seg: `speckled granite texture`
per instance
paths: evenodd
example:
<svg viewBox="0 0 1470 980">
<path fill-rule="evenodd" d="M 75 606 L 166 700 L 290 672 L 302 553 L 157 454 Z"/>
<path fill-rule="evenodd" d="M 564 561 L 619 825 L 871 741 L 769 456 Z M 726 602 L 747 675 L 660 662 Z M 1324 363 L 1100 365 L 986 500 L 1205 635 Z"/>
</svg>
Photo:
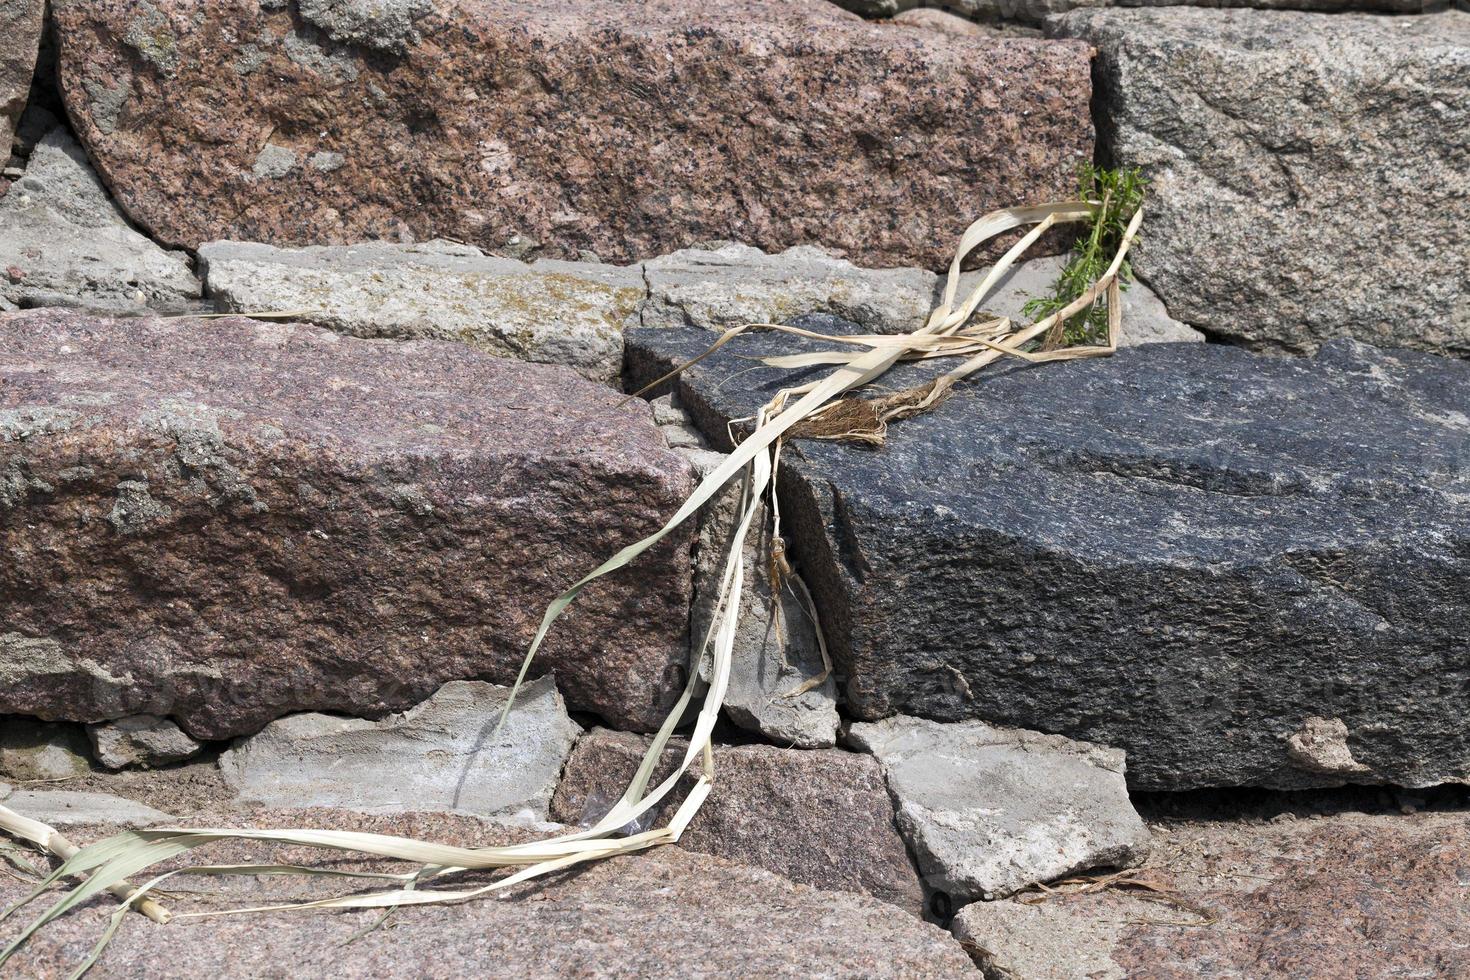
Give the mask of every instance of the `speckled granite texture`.
<svg viewBox="0 0 1470 980">
<path fill-rule="evenodd" d="M 989 209 L 1066 195 L 1078 161 L 1092 158 L 1088 46 L 1035 39 L 965 39 L 870 24 L 824 0 L 516 0 L 260 4 L 252 0 L 72 0 L 56 8 L 64 97 L 83 142 L 124 209 L 162 242 L 193 247 L 212 239 L 256 240 L 279 245 L 446 237 L 509 254 L 568 258 L 590 249 L 606 261 L 629 262 L 711 239 L 730 239 L 772 250 L 799 244 L 826 245 L 867 266 L 943 266 L 964 226 Z"/>
<path fill-rule="evenodd" d="M 453 343 L 362 341 L 317 328 L 229 319 L 109 319 L 47 309 L 0 318 L 0 711 L 88 722 L 140 713 L 174 717 L 195 738 L 245 734 L 292 710 L 322 710 L 374 717 L 418 703 L 449 679 L 512 680 L 548 601 L 614 551 L 654 530 L 687 494 L 691 479 L 687 462 L 667 448 L 645 409 L 565 368 L 507 362 Z M 537 672 L 555 668 L 569 704 L 634 729 L 658 724 L 685 658 L 691 573 L 688 536 L 677 534 L 648 557 L 587 592 L 549 636 Z"/>
</svg>

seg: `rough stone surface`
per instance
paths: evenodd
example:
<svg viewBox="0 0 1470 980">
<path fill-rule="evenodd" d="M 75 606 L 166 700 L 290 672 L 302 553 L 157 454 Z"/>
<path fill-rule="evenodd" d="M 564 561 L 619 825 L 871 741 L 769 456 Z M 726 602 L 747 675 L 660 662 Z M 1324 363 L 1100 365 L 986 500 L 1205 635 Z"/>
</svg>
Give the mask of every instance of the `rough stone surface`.
<svg viewBox="0 0 1470 980">
<path fill-rule="evenodd" d="M 1470 363 L 1339 340 L 1310 360 L 1267 357 L 1215 344 L 1154 344 L 1087 361 L 993 369 L 957 391 L 932 414 L 895 424 L 882 451 L 811 441 L 798 441 L 782 460 L 782 514 L 797 566 L 816 596 L 851 716 L 870 721 L 899 712 L 945 720 L 969 718 L 1067 735 L 1127 750 L 1129 783 L 1141 789 L 1256 784 L 1284 788 L 1366 781 L 1421 786 L 1470 777 L 1465 620 L 1470 614 Z M 821 349 L 817 342 L 766 334 L 742 336 L 680 376 L 678 398 L 705 433 L 718 443 L 729 419 L 747 417 L 782 385 L 817 376 L 751 366 L 759 355 Z M 708 334 L 694 331 L 641 331 L 629 336 L 629 380 L 648 379 L 706 347 Z M 1368 771 L 1349 775 L 1301 765 L 1290 744 L 1310 717 L 1341 721 L 1352 759 Z M 924 372 L 910 365 L 883 378 L 889 391 L 918 383 Z"/>
<path fill-rule="evenodd" d="M 64 306 L 114 313 L 175 312 L 198 307 L 201 290 L 184 253 L 166 251 L 132 228 L 110 198 L 77 143 L 60 127 L 49 133 L 33 150 L 24 174 L 0 202 L 0 296 L 19 307 Z"/>
<path fill-rule="evenodd" d="M 799 882 L 823 888 L 865 893 L 918 913 L 923 905 L 923 890 L 894 823 L 894 810 L 877 763 L 869 757 L 840 750 L 797 750 L 755 745 L 717 746 L 714 753 L 717 776 L 714 788 L 681 839 L 680 846 L 761 867 Z M 582 738 L 572 756 L 552 804 L 552 818 L 568 824 L 590 824 L 601 818 L 623 793 L 649 745 L 646 737 L 597 729 Z M 672 772 L 687 743 L 676 740 L 665 753 L 653 785 Z M 686 777 L 684 784 L 662 807 L 663 814 L 642 822 L 651 826 L 672 814 L 693 781 Z"/>
<path fill-rule="evenodd" d="M 291 711 L 327 710 L 374 717 L 412 706 L 452 679 L 512 680 L 549 600 L 620 547 L 656 529 L 689 491 L 689 465 L 666 448 L 644 408 L 563 368 L 506 362 L 451 343 L 362 341 L 312 327 L 232 318 L 109 320 L 50 310 L 0 316 L 0 621 L 0 711 L 92 722 L 144 712 L 173 718 L 196 739 L 241 736 Z M 689 538 L 676 535 L 643 559 L 586 592 L 551 632 L 534 673 L 557 669 L 568 703 L 624 727 L 655 727 L 675 695 L 665 682 L 687 660 Z"/>
<path fill-rule="evenodd" d="M 5 787 L 0 786 L 0 803 L 25 817 L 57 827 L 110 823 L 124 827 L 144 827 L 176 822 L 177 818 L 135 801 L 105 793 L 39 789 L 7 792 Z"/>
<path fill-rule="evenodd" d="M 403 15 L 313 17 L 309 9 L 239 0 L 71 0 L 56 7 L 63 93 L 81 138 L 129 215 L 165 242 L 192 247 L 219 238 L 293 245 L 452 238 L 490 249 L 570 259 L 589 249 L 608 261 L 628 262 L 709 240 L 732 239 L 773 251 L 800 244 L 822 244 L 863 265 L 940 267 L 966 224 L 989 209 L 1066 193 L 1078 160 L 1092 157 L 1087 46 L 1034 39 L 972 40 L 874 26 L 822 0 L 647 0 L 484 0 L 376 5 Z M 355 6 L 323 0 L 316 8 Z"/>
<path fill-rule="evenodd" d="M 1376 344 L 1470 355 L 1470 277 L 1466 277 L 1466 227 L 1470 225 L 1470 12 L 1452 11 L 1417 18 L 1172 8 L 1077 12 L 1049 23 L 1051 32 L 1085 39 L 1097 46 L 1103 153 L 1121 164 L 1140 166 L 1151 181 L 1146 226 L 1134 264 L 1177 317 L 1206 331 L 1250 346 L 1304 353 L 1342 335 Z"/>
<path fill-rule="evenodd" d="M 1124 753 L 1115 749 L 1017 729 L 999 729 L 980 722 L 941 723 L 900 716 L 873 723 L 852 723 L 846 734 L 847 743 L 873 754 L 880 763 L 897 806 L 898 822 L 929 886 L 955 899 L 1003 897 L 1031 885 L 1099 867 L 1128 867 L 1141 862 L 1148 853 L 1149 832 L 1130 803 L 1124 779 Z"/>
<path fill-rule="evenodd" d="M 543 820 L 564 764 L 581 730 L 568 716 L 553 679 L 545 677 L 524 685 L 500 734 L 492 742 L 509 689 L 481 682 L 449 682 L 426 701 L 401 714 L 375 722 L 315 713 L 290 716 L 273 722 L 257 734 L 241 740 L 220 757 L 221 772 L 243 801 L 271 806 L 314 806 L 367 810 L 457 811 L 479 816 Z"/>
<path fill-rule="evenodd" d="M 84 774 L 90 770 L 87 739 L 77 726 L 39 722 L 31 718 L 0 718 L 0 775 L 18 782 L 59 780 Z"/>
<path fill-rule="evenodd" d="M 141 916 L 127 919 L 91 975 L 104 978 L 149 976 L 172 980 L 209 976 L 358 976 L 452 980 L 478 964 L 494 964 L 497 972 L 539 980 L 566 977 L 638 980 L 652 976 L 707 978 L 741 976 L 832 980 L 858 976 L 880 980 L 975 977 L 974 966 L 956 941 L 942 930 L 868 896 L 815 890 L 764 871 L 669 846 L 521 886 L 500 898 L 421 909 L 404 907 L 380 928 L 370 928 L 381 912 L 326 914 L 279 913 L 174 919 L 165 938 Z M 91 902 L 42 931 L 11 964 L 16 975 L 51 980 L 67 977 L 92 949 L 115 902 Z M 271 826 L 312 826 L 413 836 L 469 846 L 507 842 L 503 832 L 486 833 L 477 823 L 379 818 L 279 811 L 258 815 Z M 171 906 L 218 910 L 298 900 L 302 892 L 342 893 L 342 879 L 244 878 L 208 880 L 199 893 L 169 902 Z M 210 860 L 226 863 L 261 859 L 260 847 L 211 849 Z M 276 858 L 286 863 L 324 864 L 323 852 L 283 847 Z M 0 902 L 7 905 L 24 896 L 31 885 L 0 875 Z M 18 915 L 0 924 L 0 940 L 10 941 L 30 920 Z M 117 832 L 117 827 L 98 827 L 86 841 Z M 376 864 L 371 869 L 402 871 L 402 865 Z M 192 887 L 183 879 L 174 891 Z"/>
<path fill-rule="evenodd" d="M 969 904 L 956 915 L 951 929 L 991 978 L 1086 977 L 1096 980 L 1204 976 L 1281 978 L 1328 974 L 1335 976 L 1457 976 L 1470 969 L 1470 950 L 1463 939 L 1470 928 L 1470 822 L 1464 812 L 1411 817 L 1347 815 L 1261 824 L 1199 824 L 1157 829 L 1159 844 L 1141 879 L 1177 901 L 1148 901 L 1160 894 L 1122 888 L 1025 904 L 1015 900 Z"/>
<path fill-rule="evenodd" d="M 1374 11 L 1397 13 L 1420 13 L 1449 6 L 1444 0 L 832 0 L 838 5 L 867 17 L 892 17 L 897 22 L 916 22 L 915 14 L 933 15 L 943 12 L 928 8 L 940 7 L 959 15 L 953 19 L 964 21 L 967 17 L 989 22 L 1042 24 L 1048 16 L 1080 8 L 1117 7 L 1196 6 L 1207 8 L 1240 7 L 1271 9 L 1278 8 L 1331 12 Z M 933 23 L 926 18 L 926 25 Z"/>
<path fill-rule="evenodd" d="M 1147 285 L 1135 280 L 1123 293 L 1123 319 L 1120 346 L 1165 342 L 1202 342 L 1206 339 L 1202 333 L 1172 318 L 1162 302 Z M 982 303 L 982 309 L 1012 318 L 1018 322 L 1031 322 L 1021 312 L 1030 299 L 1050 295 L 1057 279 L 1067 262 L 1066 256 L 1039 258 L 1017 265 L 1002 278 Z M 985 272 L 981 270 L 962 276 L 960 294 L 979 284 Z"/>
<path fill-rule="evenodd" d="M 189 736 L 170 720 L 152 715 L 142 714 L 94 725 L 88 726 L 88 735 L 92 743 L 95 758 L 110 770 L 134 767 L 151 768 L 183 761 L 197 754 L 202 748 L 201 744 Z"/>
<path fill-rule="evenodd" d="M 923 325 L 934 305 L 936 275 L 919 268 L 863 269 L 811 246 L 798 246 L 774 255 L 744 245 L 727 243 L 715 248 L 681 250 L 643 263 L 649 298 L 640 311 L 639 325 L 650 327 L 697 326 L 719 331 L 753 322 L 779 322 L 806 313 L 827 313 L 855 321 L 873 333 L 907 332 Z"/>
<path fill-rule="evenodd" d="M 32 80 L 32 75 L 42 38 L 45 0 L 0 0 L 0 166 L 8 158 L 16 125 L 25 107 Z"/>
<path fill-rule="evenodd" d="M 622 365 L 622 326 L 636 312 L 646 293 L 639 268 L 543 260 L 533 264 L 485 255 L 473 247 L 441 241 L 411 246 L 382 243 L 280 250 L 263 244 L 212 242 L 199 249 L 210 297 L 222 311 L 301 310 L 303 319 L 358 337 L 457 339 L 494 355 L 571 366 L 583 375 L 603 382 L 615 379 Z"/>
<path fill-rule="evenodd" d="M 794 590 L 799 587 L 789 580 L 782 589 L 779 605 L 772 601 L 769 567 L 771 552 L 768 518 L 763 506 L 742 549 L 744 586 L 731 659 L 731 673 L 723 707 L 724 715 L 741 728 L 759 733 L 775 743 L 802 748 L 833 747 L 839 722 L 835 680 L 830 676 L 799 694 L 794 693 L 821 675 L 824 665 L 815 626 Z M 709 631 L 730 546 L 739 517 L 741 489 L 734 484 L 720 493 L 701 514 L 695 557 L 695 591 L 691 619 L 691 651 L 697 655 Z M 694 448 L 689 454 L 700 479 L 726 459 L 722 454 Z"/>
</svg>

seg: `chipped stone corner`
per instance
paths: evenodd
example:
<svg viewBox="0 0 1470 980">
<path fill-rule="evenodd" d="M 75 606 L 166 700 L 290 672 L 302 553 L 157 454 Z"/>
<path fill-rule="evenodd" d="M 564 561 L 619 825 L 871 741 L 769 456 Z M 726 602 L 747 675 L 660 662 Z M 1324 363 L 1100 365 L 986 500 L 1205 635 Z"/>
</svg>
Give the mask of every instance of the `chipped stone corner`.
<svg viewBox="0 0 1470 980">
<path fill-rule="evenodd" d="M 1361 775 L 1371 773 L 1370 767 L 1360 764 L 1353 758 L 1348 742 L 1348 728 L 1341 719 L 1308 716 L 1297 731 L 1284 737 L 1288 759 L 1294 767 L 1309 772 L 1332 775 Z"/>
</svg>

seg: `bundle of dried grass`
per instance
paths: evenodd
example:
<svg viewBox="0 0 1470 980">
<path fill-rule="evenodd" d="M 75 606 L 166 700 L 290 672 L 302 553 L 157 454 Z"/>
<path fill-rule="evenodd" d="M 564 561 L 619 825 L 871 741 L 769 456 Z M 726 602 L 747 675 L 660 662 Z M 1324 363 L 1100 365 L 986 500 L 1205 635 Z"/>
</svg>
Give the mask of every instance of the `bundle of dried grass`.
<svg viewBox="0 0 1470 980">
<path fill-rule="evenodd" d="M 377 881 L 373 889 L 317 901 L 233 911 L 242 913 L 288 909 L 385 909 L 471 900 L 561 868 L 676 842 L 709 793 L 714 776 L 711 736 L 727 687 L 744 574 L 740 548 L 772 487 L 782 444 L 792 437 L 835 439 L 881 444 L 890 422 L 934 409 L 960 381 L 1006 356 L 1036 362 L 1106 355 L 1116 349 L 1121 319 L 1119 274 L 1143 217 L 1141 206 L 1121 218 L 1102 201 L 1077 200 L 992 212 L 974 223 L 961 238 L 941 301 L 923 327 L 909 334 L 829 337 L 779 325 L 755 325 L 726 333 L 711 351 L 746 329 L 781 330 L 832 341 L 833 350 L 766 361 L 789 369 L 831 364 L 835 369 L 823 379 L 780 391 L 753 420 L 753 429 L 655 534 L 626 547 L 565 591 L 548 608 L 523 663 L 514 690 L 518 690 L 552 625 L 586 586 L 633 561 L 690 518 L 730 482 L 741 481 L 743 506 L 723 571 L 716 612 L 702 648 L 710 660 L 707 671 L 691 670 L 686 687 L 656 735 L 625 793 L 594 826 L 540 841 L 503 847 L 463 848 L 399 837 L 346 831 L 170 828 L 129 831 L 79 850 L 48 826 L 0 807 L 0 828 L 62 859 L 60 865 L 23 901 L 0 914 L 0 919 L 12 916 L 67 878 L 78 881 L 40 914 L 0 955 L 1 966 L 39 929 L 104 890 L 122 899 L 91 956 L 76 970 L 79 976 L 93 965 L 128 912 L 137 910 L 160 924 L 179 917 L 230 913 L 168 912 L 151 896 L 173 875 L 283 874 L 353 876 L 347 872 L 307 867 L 262 865 L 192 867 L 155 875 L 136 888 L 127 881 L 168 860 L 218 840 L 248 840 L 352 852 L 409 863 L 401 874 L 366 873 L 355 876 Z M 1123 232 L 1110 264 L 1090 286 L 1037 322 L 1016 326 L 1009 319 L 975 315 L 988 292 L 1046 231 L 1061 223 L 1122 222 Z M 961 361 L 923 386 L 877 397 L 865 397 L 859 391 L 902 360 L 956 358 Z M 1108 337 L 1103 344 L 1046 350 L 1043 340 L 1057 325 L 1104 302 Z M 1000 234 L 1031 225 L 962 302 L 957 302 L 962 262 L 981 245 Z M 658 806 L 690 770 L 697 771 L 697 783 L 665 826 L 624 837 L 621 830 Z M 701 705 L 677 770 L 651 789 L 648 785 L 669 741 L 697 696 Z M 468 870 L 504 870 L 491 884 L 454 888 L 454 880 Z M 772 506 L 772 541 L 779 541 L 779 508 Z M 783 574 L 778 554 L 771 563 L 773 576 Z"/>
</svg>

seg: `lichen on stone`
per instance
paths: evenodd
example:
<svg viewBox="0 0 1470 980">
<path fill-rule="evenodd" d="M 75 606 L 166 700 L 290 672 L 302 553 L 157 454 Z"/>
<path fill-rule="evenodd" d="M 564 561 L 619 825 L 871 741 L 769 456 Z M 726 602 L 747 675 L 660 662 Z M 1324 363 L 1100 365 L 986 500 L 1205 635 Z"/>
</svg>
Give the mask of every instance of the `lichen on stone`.
<svg viewBox="0 0 1470 980">
<path fill-rule="evenodd" d="M 117 484 L 117 498 L 106 519 L 118 534 L 129 535 L 141 533 L 150 525 L 171 515 L 171 508 L 150 496 L 148 481 L 126 480 Z"/>
<path fill-rule="evenodd" d="M 295 167 L 297 159 L 293 150 L 275 144 L 267 143 L 259 152 L 253 164 L 251 173 L 254 177 L 264 179 L 275 179 L 285 176 Z"/>
<path fill-rule="evenodd" d="M 133 47 L 144 60 L 152 64 L 165 74 L 171 76 L 177 69 L 179 61 L 177 42 L 167 18 L 146 0 L 138 4 L 138 15 L 131 21 L 123 39 L 129 46 Z"/>
<path fill-rule="evenodd" d="M 402 54 L 420 37 L 414 24 L 433 10 L 432 0 L 300 0 L 298 7 L 303 20 L 319 28 L 335 41 L 363 46 L 395 54 Z"/>
</svg>

